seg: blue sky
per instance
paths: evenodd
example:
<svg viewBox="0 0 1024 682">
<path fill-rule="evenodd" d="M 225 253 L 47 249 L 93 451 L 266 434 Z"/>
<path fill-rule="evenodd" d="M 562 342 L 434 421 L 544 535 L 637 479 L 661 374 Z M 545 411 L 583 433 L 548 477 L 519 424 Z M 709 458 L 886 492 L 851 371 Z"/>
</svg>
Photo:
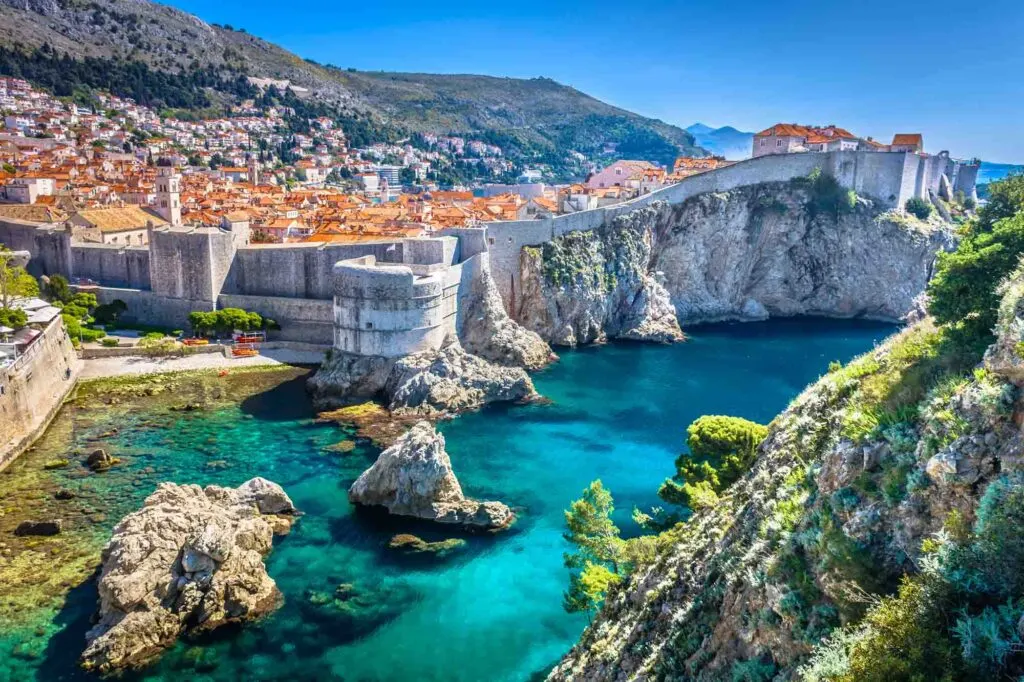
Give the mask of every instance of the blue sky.
<svg viewBox="0 0 1024 682">
<path fill-rule="evenodd" d="M 861 135 L 887 139 L 895 132 L 923 132 L 928 151 L 950 150 L 954 156 L 980 156 L 990 161 L 1024 163 L 1024 0 L 995 0 L 973 3 L 962 0 L 788 0 L 784 2 L 729 1 L 545 0 L 541 2 L 357 2 L 317 0 L 288 4 L 267 0 L 172 0 L 172 4 L 212 22 L 233 24 L 310 59 L 358 69 L 551 77 L 610 103 L 684 127 L 696 121 L 757 131 L 779 121 L 841 125 Z"/>
</svg>

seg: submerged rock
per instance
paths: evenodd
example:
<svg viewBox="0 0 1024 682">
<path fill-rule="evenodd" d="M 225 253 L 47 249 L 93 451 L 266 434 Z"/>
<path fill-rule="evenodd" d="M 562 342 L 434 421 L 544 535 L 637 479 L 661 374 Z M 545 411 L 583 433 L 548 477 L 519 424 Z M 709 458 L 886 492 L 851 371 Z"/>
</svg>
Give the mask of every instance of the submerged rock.
<svg viewBox="0 0 1024 682">
<path fill-rule="evenodd" d="M 288 532 L 297 510 L 279 485 L 256 477 L 236 488 L 162 483 L 145 501 L 143 508 L 121 519 L 103 553 L 99 583 L 99 622 L 86 634 L 87 646 L 82 656 L 82 667 L 104 674 L 143 665 L 162 654 L 180 635 L 213 629 L 227 623 L 251 620 L 274 610 L 280 602 L 280 593 L 267 572 L 262 558 L 271 550 L 273 534 Z"/>
<path fill-rule="evenodd" d="M 435 542 L 428 542 L 417 536 L 409 534 L 396 534 L 389 541 L 388 548 L 410 554 L 431 554 L 439 556 L 444 556 L 455 550 L 460 549 L 466 545 L 466 540 L 457 538 L 453 538 Z"/>
<path fill-rule="evenodd" d="M 59 534 L 63 528 L 62 520 L 48 520 L 46 521 L 22 521 L 16 528 L 14 532 L 15 536 L 53 536 Z"/>
<path fill-rule="evenodd" d="M 89 454 L 86 461 L 86 465 L 95 472 L 101 472 L 107 470 L 121 461 L 117 458 L 113 457 L 107 453 L 104 449 L 100 448 L 95 450 Z"/>
<path fill-rule="evenodd" d="M 429 422 L 423 421 L 416 424 L 391 447 L 382 452 L 375 463 L 354 482 L 349 491 L 349 500 L 355 504 L 384 507 L 392 514 L 415 517 L 443 523 L 493 530 L 507 528 L 514 520 L 514 515 L 507 506 L 499 502 L 482 502 L 466 498 L 452 470 L 449 456 L 446 452 L 444 438 Z"/>
</svg>

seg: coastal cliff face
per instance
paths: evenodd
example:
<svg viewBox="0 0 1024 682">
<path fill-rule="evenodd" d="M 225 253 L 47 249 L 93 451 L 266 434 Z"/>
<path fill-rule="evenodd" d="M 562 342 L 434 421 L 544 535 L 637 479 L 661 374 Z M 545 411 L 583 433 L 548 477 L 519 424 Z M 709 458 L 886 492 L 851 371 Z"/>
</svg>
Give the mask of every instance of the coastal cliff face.
<svg viewBox="0 0 1024 682">
<path fill-rule="evenodd" d="M 889 624 L 906 601 L 891 601 L 864 616 L 881 595 L 894 594 L 903 576 L 916 576 L 917 583 L 904 583 L 899 599 L 913 599 L 916 590 L 946 595 L 985 588 L 988 574 L 1015 570 L 983 557 L 1013 552 L 986 538 L 997 518 L 1018 513 L 1010 502 L 1024 479 L 1024 401 L 1020 396 L 1024 277 L 1020 271 L 1005 288 L 996 339 L 979 365 L 979 355 L 960 346 L 950 332 L 925 318 L 844 367 L 836 367 L 796 398 L 772 423 L 753 468 L 713 507 L 696 511 L 689 521 L 657 536 L 652 554 L 608 598 L 603 609 L 576 646 L 551 673 L 550 680 L 861 679 L 851 661 L 867 656 L 901 634 L 897 626 Z M 910 619 L 943 607 L 951 614 L 934 620 L 969 618 L 953 598 L 947 597 L 909 608 Z M 910 646 L 923 646 L 925 627 L 915 623 Z M 969 652 L 963 629 L 951 645 Z M 1008 632 L 1018 632 L 1020 614 L 1013 610 Z M 947 567 L 974 560 L 974 573 Z M 900 642 L 891 645 L 898 660 Z"/>
<path fill-rule="evenodd" d="M 617 218 L 608 226 L 587 233 L 569 233 L 541 247 L 524 248 L 521 257 L 521 294 L 515 318 L 554 345 L 575 345 L 611 337 L 668 340 L 679 336 L 678 326 L 716 320 L 753 320 L 775 315 L 860 316 L 893 320 L 903 319 L 928 281 L 936 252 L 953 244 L 949 226 L 936 220 L 924 222 L 898 212 L 883 212 L 871 199 L 857 198 L 841 205 L 823 207 L 812 182 L 800 179 L 785 183 L 769 183 L 701 195 L 675 206 L 660 201 Z"/>
</svg>

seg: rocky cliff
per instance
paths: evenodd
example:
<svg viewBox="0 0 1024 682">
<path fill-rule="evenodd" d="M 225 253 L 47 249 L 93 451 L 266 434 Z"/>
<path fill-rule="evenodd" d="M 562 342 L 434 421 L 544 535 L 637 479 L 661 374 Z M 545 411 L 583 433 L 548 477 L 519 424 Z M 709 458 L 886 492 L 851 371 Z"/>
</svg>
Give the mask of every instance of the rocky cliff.
<svg viewBox="0 0 1024 682">
<path fill-rule="evenodd" d="M 951 227 L 937 220 L 923 222 L 897 211 L 884 212 L 872 201 L 803 178 L 785 183 L 768 183 L 701 195 L 674 206 L 661 201 L 616 218 L 610 225 L 591 232 L 570 233 L 540 247 L 523 248 L 520 265 L 522 284 L 516 319 L 554 345 L 575 345 L 609 338 L 678 339 L 680 325 L 709 321 L 762 319 L 771 315 L 860 316 L 893 320 L 903 319 L 928 280 L 937 251 L 952 245 Z"/>
<path fill-rule="evenodd" d="M 998 565 L 991 557 L 1019 556 L 1016 543 L 994 519 L 1019 523 L 1020 507 L 1003 508 L 1024 482 L 1024 401 L 1020 396 L 1024 279 L 1020 271 L 1005 290 L 996 340 L 979 366 L 980 355 L 959 343 L 955 332 L 922 320 L 843 368 L 837 366 L 801 394 L 772 424 L 753 468 L 714 507 L 696 511 L 689 521 L 657 536 L 651 554 L 608 598 L 603 610 L 551 676 L 551 680 L 812 680 L 913 679 L 908 676 L 873 677 L 858 673 L 859 667 L 897 669 L 907 661 L 931 660 L 941 671 L 945 654 L 957 662 L 948 679 L 989 679 L 972 667 L 988 647 L 1019 640 L 1021 610 L 1012 598 L 1000 612 L 1008 625 L 994 626 L 994 610 L 968 612 L 993 584 L 1015 580 L 1015 564 Z M 910 238 L 879 225 L 893 247 Z M 880 596 L 893 594 L 905 575 L 914 576 L 895 596 L 879 602 Z M 1006 663 L 1005 652 L 990 661 L 994 670 Z M 892 266 L 892 256 L 879 249 L 878 256 Z M 983 636 L 981 622 L 995 628 Z"/>
</svg>

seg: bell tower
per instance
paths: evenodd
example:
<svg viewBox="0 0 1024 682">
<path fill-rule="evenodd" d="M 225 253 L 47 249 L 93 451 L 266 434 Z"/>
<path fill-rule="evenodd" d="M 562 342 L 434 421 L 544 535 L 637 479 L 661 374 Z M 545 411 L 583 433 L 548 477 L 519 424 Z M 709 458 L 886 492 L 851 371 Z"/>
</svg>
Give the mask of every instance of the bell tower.
<svg viewBox="0 0 1024 682">
<path fill-rule="evenodd" d="M 157 212 L 173 227 L 182 225 L 180 191 L 181 177 L 170 164 L 158 164 L 156 182 L 157 204 Z"/>
</svg>

